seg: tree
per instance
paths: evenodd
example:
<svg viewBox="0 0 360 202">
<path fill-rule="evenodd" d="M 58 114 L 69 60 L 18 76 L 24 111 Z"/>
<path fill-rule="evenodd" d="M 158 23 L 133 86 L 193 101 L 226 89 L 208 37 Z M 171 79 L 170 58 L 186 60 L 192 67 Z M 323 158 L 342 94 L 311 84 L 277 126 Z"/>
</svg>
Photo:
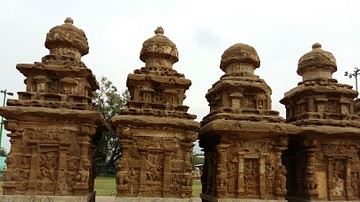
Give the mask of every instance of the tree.
<svg viewBox="0 0 360 202">
<path fill-rule="evenodd" d="M 7 156 L 7 152 L 6 152 L 5 148 L 1 147 L 0 150 L 0 156 L 5 157 Z"/>
<path fill-rule="evenodd" d="M 196 165 L 200 165 L 204 164 L 204 154 L 202 153 L 197 153 L 193 151 L 192 152 L 190 158 L 191 163 L 193 168 L 194 169 Z"/>
<path fill-rule="evenodd" d="M 120 156 L 120 146 L 118 137 L 116 133 L 112 127 L 111 128 L 110 119 L 114 116 L 120 114 L 121 109 L 126 108 L 127 101 L 130 99 L 130 95 L 127 89 L 120 94 L 115 86 L 106 77 L 102 77 L 100 81 L 100 90 L 96 94 L 93 101 L 99 110 L 103 115 L 105 120 L 108 131 L 103 132 L 101 137 L 97 143 L 97 147 L 95 155 L 95 161 L 97 165 L 97 170 L 101 173 L 112 174 L 116 174 L 116 163 Z"/>
</svg>

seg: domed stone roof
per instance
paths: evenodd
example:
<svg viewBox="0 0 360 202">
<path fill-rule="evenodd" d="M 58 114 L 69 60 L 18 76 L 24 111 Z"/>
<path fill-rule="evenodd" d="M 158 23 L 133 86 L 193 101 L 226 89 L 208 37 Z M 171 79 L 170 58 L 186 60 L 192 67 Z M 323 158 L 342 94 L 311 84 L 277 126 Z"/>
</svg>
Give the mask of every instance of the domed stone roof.
<svg viewBox="0 0 360 202">
<path fill-rule="evenodd" d="M 85 35 L 84 31 L 80 29 L 73 25 L 73 19 L 69 17 L 65 19 L 64 24 L 57 26 L 53 27 L 48 33 L 46 38 L 45 47 L 50 50 L 50 54 L 71 56 L 74 57 L 79 58 L 84 55 L 88 54 L 89 48 L 86 35 Z"/>
<path fill-rule="evenodd" d="M 146 40 L 143 44 L 142 49 L 140 55 L 140 59 L 144 62 L 146 63 L 147 59 L 152 58 L 161 58 L 169 60 L 172 63 L 176 63 L 178 60 L 178 52 L 176 46 L 170 39 L 165 36 L 164 35 L 164 31 L 162 27 L 159 27 L 154 31 L 156 35 Z"/>
<path fill-rule="evenodd" d="M 328 78 L 332 76 L 332 73 L 336 72 L 337 70 L 336 60 L 332 53 L 323 50 L 320 43 L 315 43 L 312 47 L 313 50 L 309 52 L 304 55 L 299 59 L 297 73 L 305 78 L 302 80 L 305 80 L 317 78 Z"/>
<path fill-rule="evenodd" d="M 226 49 L 222 55 L 221 64 L 220 63 L 220 68 L 225 72 L 227 66 L 228 66 L 234 63 L 247 63 L 253 66 L 255 68 L 254 69 L 259 67 L 260 65 L 260 60 L 256 51 L 253 47 L 246 44 L 241 43 L 237 43 Z"/>
</svg>

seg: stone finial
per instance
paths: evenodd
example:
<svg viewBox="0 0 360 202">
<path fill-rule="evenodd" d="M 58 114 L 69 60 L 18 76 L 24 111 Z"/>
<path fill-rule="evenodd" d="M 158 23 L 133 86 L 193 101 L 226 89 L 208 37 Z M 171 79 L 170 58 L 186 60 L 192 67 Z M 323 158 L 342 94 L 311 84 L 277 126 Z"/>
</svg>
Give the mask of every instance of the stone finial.
<svg viewBox="0 0 360 202">
<path fill-rule="evenodd" d="M 163 35 L 164 33 L 164 29 L 160 26 L 154 31 L 156 35 L 146 40 L 143 44 L 142 49 L 140 53 L 140 58 L 144 63 L 145 61 L 145 67 L 157 67 L 157 68 L 161 67 L 171 69 L 173 64 L 177 62 L 178 60 L 178 52 L 176 46 L 170 39 Z"/>
<path fill-rule="evenodd" d="M 78 59 L 85 55 L 89 52 L 89 48 L 86 36 L 83 30 L 80 29 L 73 25 L 73 18 L 68 17 L 64 20 L 64 24 L 55 27 L 51 29 L 47 35 L 45 43 L 45 47 L 49 49 L 51 55 L 59 55 L 71 57 Z"/>
<path fill-rule="evenodd" d="M 320 43 L 314 43 L 312 46 L 312 51 L 309 52 L 305 54 L 299 59 L 297 73 L 301 76 L 303 77 L 303 81 L 307 80 L 320 79 L 330 79 L 332 78 L 332 74 L 337 71 L 336 59 L 335 58 L 332 54 L 332 53 L 325 51 L 320 47 L 322 47 Z"/>
<path fill-rule="evenodd" d="M 164 35 L 164 31 L 162 27 L 160 26 L 158 27 L 157 28 L 154 32 L 156 35 Z"/>
<path fill-rule="evenodd" d="M 73 24 L 73 19 L 71 17 L 67 17 L 64 21 L 64 23 L 68 23 Z"/>
<path fill-rule="evenodd" d="M 312 46 L 312 50 L 313 49 L 321 48 L 321 44 L 317 42 L 316 44 L 315 42 Z"/>
<path fill-rule="evenodd" d="M 235 71 L 246 72 L 253 73 L 254 69 L 259 67 L 260 65 L 260 60 L 256 51 L 253 47 L 246 44 L 241 43 L 237 43 L 225 50 L 222 56 L 220 67 L 224 72 L 228 74 Z"/>
</svg>

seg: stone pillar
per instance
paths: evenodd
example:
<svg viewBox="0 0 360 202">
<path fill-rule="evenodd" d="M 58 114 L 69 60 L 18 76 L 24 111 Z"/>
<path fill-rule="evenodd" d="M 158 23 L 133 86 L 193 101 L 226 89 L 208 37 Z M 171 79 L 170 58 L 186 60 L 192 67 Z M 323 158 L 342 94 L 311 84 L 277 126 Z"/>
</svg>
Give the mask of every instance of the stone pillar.
<svg viewBox="0 0 360 202">
<path fill-rule="evenodd" d="M 339 84 L 336 79 L 332 78 L 332 74 L 337 71 L 337 67 L 335 57 L 329 52 L 322 49 L 320 43 L 315 43 L 312 47 L 311 51 L 303 55 L 299 60 L 297 72 L 302 77 L 302 81 L 296 87 L 285 93 L 284 98 L 280 101 L 287 109 L 287 122 L 291 123 L 299 127 L 299 134 L 291 136 L 289 147 L 283 158 L 287 163 L 289 184 L 287 197 L 289 201 L 346 201 L 350 200 L 359 202 L 360 198 L 359 190 L 360 184 L 359 180 L 360 164 L 359 154 L 360 136 L 359 138 L 360 129 L 358 112 L 355 107 L 355 99 L 358 93 L 352 89 L 352 86 L 344 84 Z"/>
<path fill-rule="evenodd" d="M 64 24 L 52 28 L 47 35 L 45 45 L 49 50 L 49 55 L 43 56 L 42 61 L 31 64 L 17 64 L 17 69 L 25 76 L 26 92 L 18 92 L 19 99 L 8 99 L 6 107 L 0 107 L 0 114 L 6 118 L 5 129 L 9 130 L 11 147 L 7 160 L 7 166 L 3 186 L 3 193 L 0 197 L 0 201 L 38 201 L 50 200 L 55 202 L 59 201 L 79 201 L 88 202 L 95 201 L 93 165 L 93 151 L 95 146 L 93 142 L 94 137 L 101 134 L 101 129 L 104 123 L 101 113 L 94 108 L 91 100 L 95 90 L 99 87 L 94 76 L 81 60 L 81 56 L 88 54 L 88 44 L 84 31 L 74 26 L 72 18 L 67 18 Z"/>
<path fill-rule="evenodd" d="M 260 201 L 284 201 L 286 190 L 286 171 L 281 161 L 281 156 L 287 145 L 288 134 L 297 134 L 297 127 L 286 123 L 279 113 L 271 109 L 271 89 L 264 81 L 254 74 L 254 70 L 260 66 L 260 60 L 254 48 L 245 44 L 235 44 L 226 50 L 222 56 L 220 67 L 225 73 L 209 90 L 206 97 L 211 106 L 209 114 L 203 119 L 199 133 L 200 146 L 204 149 L 206 159 L 202 178 L 203 186 L 201 197 L 204 202 L 227 201 L 249 201 L 253 200 Z"/>
<path fill-rule="evenodd" d="M 129 74 L 127 80 L 127 86 L 131 95 L 131 99 L 128 103 L 128 108 L 122 110 L 120 114 L 112 118 L 112 124 L 118 135 L 123 148 L 121 157 L 119 161 L 119 169 L 117 173 L 117 194 L 116 201 L 132 201 L 147 200 L 166 201 L 170 200 L 175 201 L 191 201 L 192 186 L 192 169 L 190 159 L 191 150 L 197 137 L 199 123 L 193 121 L 197 116 L 187 113 L 188 107 L 183 105 L 184 93 L 191 86 L 191 81 L 187 79 L 183 75 L 172 68 L 173 64 L 178 61 L 178 53 L 175 44 L 163 35 L 163 30 L 160 26 L 155 32 L 155 36 L 145 41 L 140 54 L 140 58 L 146 66 L 135 70 L 133 74 Z"/>
</svg>

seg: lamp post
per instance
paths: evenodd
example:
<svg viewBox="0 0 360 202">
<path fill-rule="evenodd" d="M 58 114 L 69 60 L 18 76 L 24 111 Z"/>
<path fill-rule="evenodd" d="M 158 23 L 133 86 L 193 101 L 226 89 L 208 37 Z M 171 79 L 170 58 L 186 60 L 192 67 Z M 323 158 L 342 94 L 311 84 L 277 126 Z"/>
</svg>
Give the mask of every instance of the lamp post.
<svg viewBox="0 0 360 202">
<path fill-rule="evenodd" d="M 3 93 L 3 102 L 2 106 L 5 106 L 6 102 L 6 95 L 13 96 L 13 93 L 11 92 L 7 92 L 6 88 L 5 90 L 0 90 L 0 93 Z M 4 120 L 2 116 L 1 115 L 0 130 L 0 147 L 1 149 L 2 139 L 2 135 Z"/>
<path fill-rule="evenodd" d="M 355 66 L 354 71 L 353 73 L 349 73 L 347 70 L 344 75 L 349 77 L 351 79 L 353 76 L 355 79 L 355 86 L 357 93 L 358 91 L 358 83 L 357 76 L 360 75 L 360 70 L 357 66 L 356 68 Z"/>
</svg>

